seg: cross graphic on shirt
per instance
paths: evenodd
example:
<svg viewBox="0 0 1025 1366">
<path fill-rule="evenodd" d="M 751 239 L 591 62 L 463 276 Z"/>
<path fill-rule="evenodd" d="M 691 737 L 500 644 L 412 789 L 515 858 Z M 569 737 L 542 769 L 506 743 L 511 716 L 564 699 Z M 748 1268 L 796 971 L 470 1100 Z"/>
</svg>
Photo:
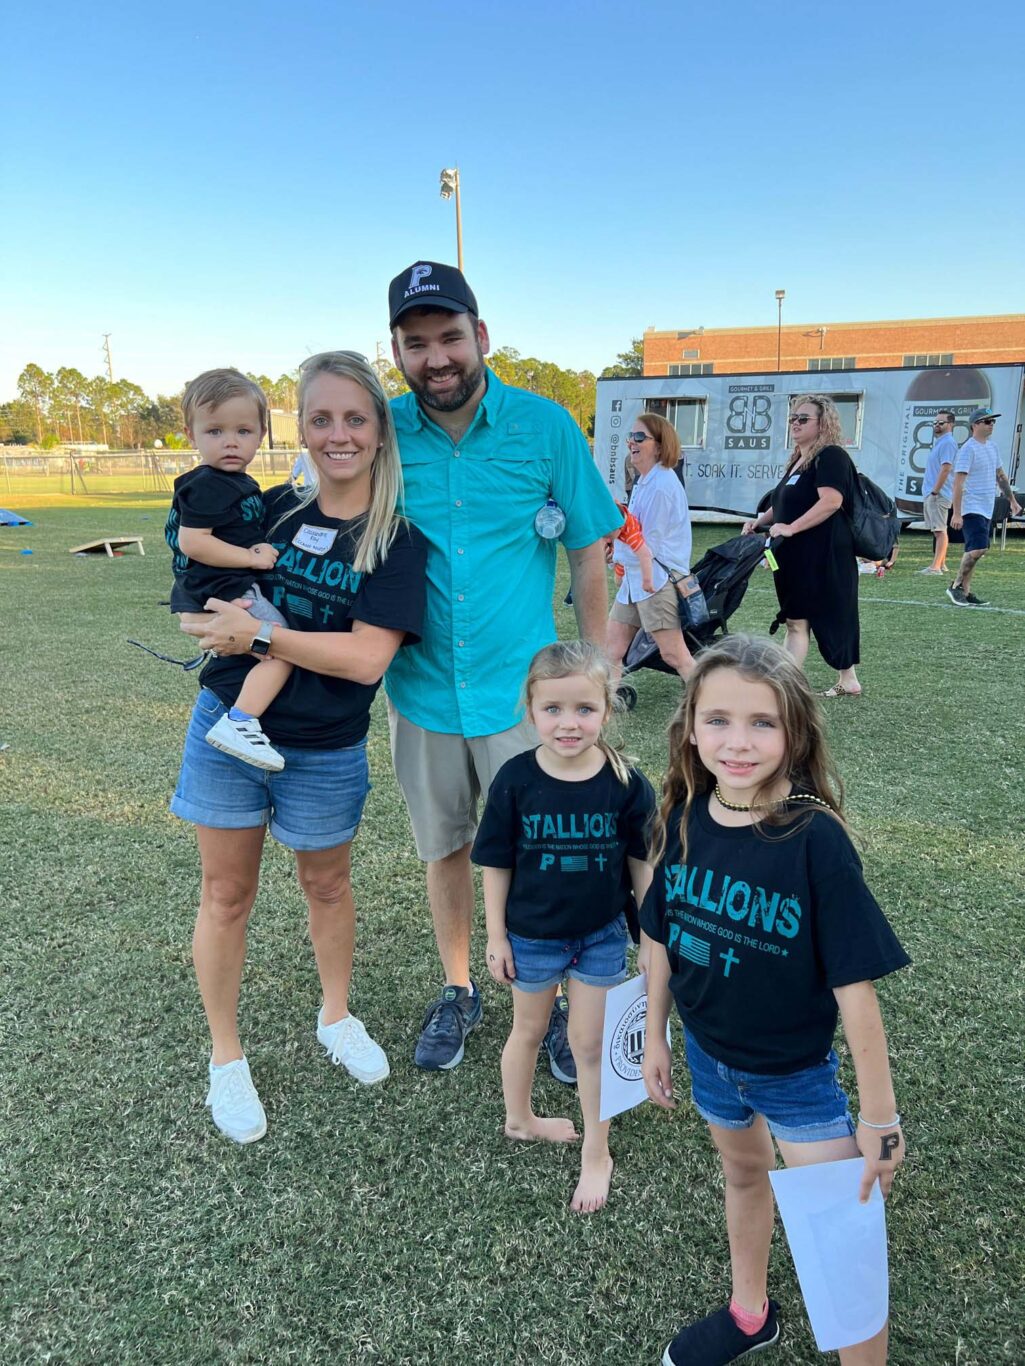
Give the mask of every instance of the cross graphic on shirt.
<svg viewBox="0 0 1025 1366">
<path fill-rule="evenodd" d="M 718 955 L 724 962 L 724 966 L 723 973 L 725 977 L 729 976 L 731 967 L 741 960 L 735 955 L 731 946 L 727 953 Z"/>
<path fill-rule="evenodd" d="M 595 859 L 601 871 L 603 871 L 608 857 L 601 853 L 595 854 Z"/>
<path fill-rule="evenodd" d="M 322 621 L 326 624 L 334 614 L 334 609 L 326 605 L 319 610 L 322 617 Z"/>
</svg>

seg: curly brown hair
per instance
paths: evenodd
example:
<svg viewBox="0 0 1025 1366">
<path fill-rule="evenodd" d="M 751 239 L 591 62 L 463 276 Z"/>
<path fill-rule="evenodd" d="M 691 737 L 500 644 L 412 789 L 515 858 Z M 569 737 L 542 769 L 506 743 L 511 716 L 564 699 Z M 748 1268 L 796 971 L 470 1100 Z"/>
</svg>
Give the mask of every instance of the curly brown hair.
<svg viewBox="0 0 1025 1366">
<path fill-rule="evenodd" d="M 803 404 L 812 404 L 819 412 L 819 436 L 805 462 L 810 464 L 822 449 L 830 445 L 843 446 L 843 434 L 841 417 L 835 403 L 827 394 L 805 394 L 792 397 L 790 409 L 791 413 Z M 791 462 L 802 458 L 796 443 L 791 456 Z"/>
</svg>

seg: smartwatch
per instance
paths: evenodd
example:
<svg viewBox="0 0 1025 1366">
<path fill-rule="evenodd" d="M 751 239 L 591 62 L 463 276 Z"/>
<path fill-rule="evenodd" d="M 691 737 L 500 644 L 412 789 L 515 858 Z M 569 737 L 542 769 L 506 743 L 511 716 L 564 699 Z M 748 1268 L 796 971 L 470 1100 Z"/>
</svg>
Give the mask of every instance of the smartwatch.
<svg viewBox="0 0 1025 1366">
<path fill-rule="evenodd" d="M 268 656 L 271 640 L 271 634 L 276 623 L 269 621 L 260 622 L 259 628 L 250 645 L 250 652 L 264 657 Z"/>
</svg>

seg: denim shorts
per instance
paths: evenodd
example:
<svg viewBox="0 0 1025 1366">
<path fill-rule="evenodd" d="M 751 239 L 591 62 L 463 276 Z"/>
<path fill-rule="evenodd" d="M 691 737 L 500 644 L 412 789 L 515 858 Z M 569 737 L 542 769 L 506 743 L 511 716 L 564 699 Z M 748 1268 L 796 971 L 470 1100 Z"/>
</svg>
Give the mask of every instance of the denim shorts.
<svg viewBox="0 0 1025 1366">
<path fill-rule="evenodd" d="M 991 519 L 980 514 L 966 513 L 963 518 L 963 535 L 965 552 L 986 551 L 990 546 L 991 527 Z"/>
<path fill-rule="evenodd" d="M 212 690 L 203 687 L 199 693 L 188 727 L 178 785 L 169 806 L 172 813 L 194 824 L 217 829 L 243 829 L 269 825 L 271 833 L 284 846 L 300 852 L 327 849 L 349 843 L 356 834 L 370 784 L 365 740 L 349 748 L 320 751 L 278 745 L 286 768 L 277 774 L 262 770 L 222 752 L 205 741 L 207 731 L 227 710 Z"/>
<path fill-rule="evenodd" d="M 823 1062 L 794 1073 L 782 1075 L 757 1074 L 728 1067 L 708 1055 L 687 1030 L 686 1051 L 692 1084 L 692 1100 L 705 1121 L 727 1129 L 750 1129 L 759 1113 L 764 1116 L 773 1137 L 791 1142 L 816 1142 L 851 1136 L 855 1132 L 846 1095 L 838 1081 L 838 1058 L 832 1048 Z"/>
<path fill-rule="evenodd" d="M 512 948 L 516 972 L 512 985 L 524 992 L 541 992 L 554 986 L 566 977 L 573 978 L 587 985 L 606 988 L 617 985 L 627 978 L 626 953 L 628 941 L 626 918 L 622 914 L 597 931 L 579 938 L 565 939 L 540 939 L 526 938 L 510 932 L 508 936 Z"/>
</svg>

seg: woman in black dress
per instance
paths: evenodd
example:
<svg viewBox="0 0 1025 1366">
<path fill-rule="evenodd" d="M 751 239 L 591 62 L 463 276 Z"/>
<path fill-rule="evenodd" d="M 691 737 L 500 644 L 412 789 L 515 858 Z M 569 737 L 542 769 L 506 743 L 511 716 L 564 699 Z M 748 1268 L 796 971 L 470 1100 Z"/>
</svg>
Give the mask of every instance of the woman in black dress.
<svg viewBox="0 0 1025 1366">
<path fill-rule="evenodd" d="M 823 694 L 827 697 L 858 696 L 862 690 L 854 668 L 859 662 L 858 573 L 849 519 L 856 478 L 854 463 L 840 444 L 842 437 L 841 419 L 833 401 L 824 395 L 803 395 L 794 400 L 789 422 L 795 445 L 783 479 L 772 494 L 771 505 L 759 517 L 744 524 L 744 534 L 768 528 L 770 536 L 783 539 L 775 553 L 779 568 L 774 576 L 780 607 L 778 619 L 787 623 L 786 649 L 801 663 L 806 657 L 811 632 L 825 661 L 839 672 L 836 683 Z"/>
</svg>

